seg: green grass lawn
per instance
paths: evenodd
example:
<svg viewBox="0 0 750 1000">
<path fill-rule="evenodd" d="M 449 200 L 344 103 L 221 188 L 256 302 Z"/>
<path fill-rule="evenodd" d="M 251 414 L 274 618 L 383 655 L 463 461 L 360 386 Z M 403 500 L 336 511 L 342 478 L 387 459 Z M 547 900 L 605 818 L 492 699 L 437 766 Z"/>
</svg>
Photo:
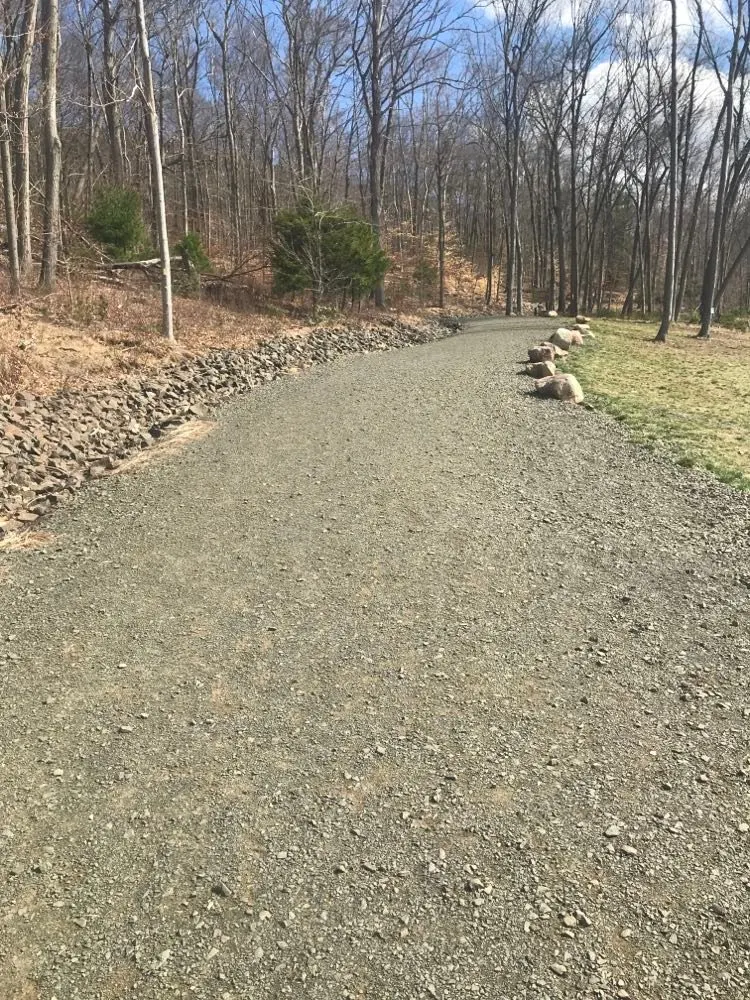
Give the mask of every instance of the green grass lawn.
<svg viewBox="0 0 750 1000">
<path fill-rule="evenodd" d="M 661 442 L 674 451 L 681 465 L 704 467 L 724 481 L 750 491 L 750 333 L 717 328 L 708 342 L 695 340 L 696 327 L 673 325 L 667 346 L 653 343 L 657 327 L 654 322 L 594 320 L 591 327 L 597 339 L 572 353 L 562 367 L 578 376 L 589 402 L 627 424 L 636 439 L 646 444 Z"/>
</svg>

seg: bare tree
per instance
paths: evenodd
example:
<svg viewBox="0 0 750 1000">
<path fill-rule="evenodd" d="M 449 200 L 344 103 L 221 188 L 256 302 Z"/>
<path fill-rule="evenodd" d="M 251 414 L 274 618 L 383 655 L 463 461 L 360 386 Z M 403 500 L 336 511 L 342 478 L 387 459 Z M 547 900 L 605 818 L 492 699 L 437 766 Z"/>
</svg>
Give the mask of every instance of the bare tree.
<svg viewBox="0 0 750 1000">
<path fill-rule="evenodd" d="M 62 156 L 58 127 L 57 79 L 59 50 L 59 11 L 58 0 L 41 0 L 42 67 L 44 116 L 43 135 L 44 166 L 45 170 L 43 247 L 40 286 L 44 291 L 53 291 L 56 285 L 60 232 L 60 183 Z"/>
<path fill-rule="evenodd" d="M 336 119 L 334 109 L 342 95 L 351 57 L 351 3 L 347 0 L 332 0 L 323 6 L 310 0 L 256 0 L 255 10 L 258 27 L 265 45 L 265 59 L 262 66 L 255 64 L 257 69 L 265 75 L 278 103 L 285 111 L 282 122 L 291 159 L 295 167 L 292 185 L 317 196 L 321 188 L 325 153 L 333 137 Z"/>
<path fill-rule="evenodd" d="M 0 78 L 0 169 L 2 177 L 9 260 L 10 290 L 12 295 L 18 295 L 21 287 L 21 277 L 16 226 L 16 211 L 14 194 L 10 128 L 6 92 L 6 54 L 4 50 L 1 67 L 2 71 Z"/>
<path fill-rule="evenodd" d="M 217 25 L 213 20 L 209 21 L 210 30 L 219 49 L 225 133 L 225 139 L 228 157 L 230 220 L 230 236 L 234 262 L 239 262 L 242 252 L 242 233 L 240 208 L 238 143 L 235 122 L 235 97 L 232 70 L 231 49 L 231 35 L 236 18 L 237 0 L 223 0 L 221 11 L 221 22 Z"/>
<path fill-rule="evenodd" d="M 15 121 L 14 138 L 14 180 L 18 217 L 18 252 L 22 277 L 28 277 L 33 269 L 32 248 L 32 232 L 29 127 L 29 97 L 32 61 L 34 48 L 38 7 L 38 0 L 26 0 L 23 5 L 20 26 L 20 36 L 17 41 L 18 48 L 17 67 L 13 89 L 13 113 Z"/>
<path fill-rule="evenodd" d="M 519 218 L 519 193 L 522 146 L 529 111 L 530 97 L 539 80 L 536 70 L 540 31 L 551 0 L 499 0 L 497 9 L 495 50 L 482 53 L 491 72 L 483 88 L 491 122 L 501 127 L 499 134 L 493 129 L 490 135 L 494 145 L 502 152 L 507 188 L 505 312 L 522 312 L 522 253 Z"/>
<path fill-rule="evenodd" d="M 705 339 L 709 338 L 713 317 L 719 261 L 726 228 L 726 208 L 731 159 L 736 135 L 736 107 L 738 82 L 741 86 L 740 99 L 744 99 L 744 84 L 750 40 L 750 24 L 746 21 L 743 3 L 729 5 L 727 16 L 733 28 L 725 73 L 723 69 L 722 58 L 711 43 L 710 37 L 706 31 L 702 0 L 696 0 L 696 11 L 704 30 L 704 44 L 717 78 L 724 92 L 724 100 L 719 121 L 723 132 L 722 147 L 718 179 L 715 184 L 714 216 L 704 270 L 700 304 L 701 323 L 698 337 Z"/>
<path fill-rule="evenodd" d="M 670 0 L 671 16 L 670 100 L 669 115 L 670 121 L 668 237 L 667 256 L 665 270 L 661 323 L 656 338 L 657 342 L 666 342 L 672 317 L 674 293 L 677 231 L 677 185 L 679 164 L 678 158 L 678 57 L 677 12 L 677 0 Z"/>
<path fill-rule="evenodd" d="M 154 88 L 150 45 L 144 5 L 144 0 L 135 0 L 136 16 L 140 67 L 136 69 L 139 88 L 144 106 L 155 207 L 156 211 L 161 268 L 162 322 L 162 335 L 170 341 L 174 340 L 171 270 L 171 254 L 169 240 L 161 149 L 159 117 Z"/>
<path fill-rule="evenodd" d="M 368 124 L 367 145 L 367 165 L 370 223 L 380 239 L 383 217 L 382 205 L 388 152 L 399 102 L 416 89 L 434 82 L 436 72 L 442 65 L 441 57 L 448 42 L 448 37 L 457 19 L 445 0 L 358 0 L 354 24 L 353 54 L 359 85 L 359 92 Z M 382 280 L 375 289 L 375 304 L 381 308 L 385 303 L 385 290 Z"/>
<path fill-rule="evenodd" d="M 119 187 L 125 181 L 125 145 L 121 106 L 123 98 L 120 93 L 119 80 L 119 68 L 117 31 L 122 17 L 123 5 L 122 0 L 99 0 L 101 15 L 103 56 L 102 63 L 102 83 L 104 110 L 110 151 L 111 182 Z"/>
<path fill-rule="evenodd" d="M 460 134 L 460 120 L 463 109 L 463 94 L 452 87 L 441 86 L 436 89 L 434 100 L 434 163 L 436 212 L 437 216 L 438 276 L 438 307 L 442 310 L 445 306 L 446 280 L 446 232 L 447 228 L 446 205 L 447 191 L 455 161 L 456 148 Z"/>
</svg>

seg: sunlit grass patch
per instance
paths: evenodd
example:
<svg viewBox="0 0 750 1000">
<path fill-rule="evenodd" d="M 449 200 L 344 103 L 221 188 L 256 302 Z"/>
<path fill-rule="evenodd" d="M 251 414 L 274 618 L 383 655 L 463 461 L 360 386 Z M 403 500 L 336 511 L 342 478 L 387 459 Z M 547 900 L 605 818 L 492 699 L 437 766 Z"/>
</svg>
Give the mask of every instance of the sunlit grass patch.
<svg viewBox="0 0 750 1000">
<path fill-rule="evenodd" d="M 664 443 L 674 451 L 681 466 L 706 468 L 722 480 L 744 489 L 750 489 L 750 334 L 742 331 L 717 328 L 708 342 L 695 340 L 696 328 L 680 324 L 672 327 L 667 345 L 654 344 L 656 325 L 649 322 L 602 320 L 592 324 L 597 339 L 571 355 L 564 367 L 577 375 L 590 402 L 624 422 L 643 444 Z"/>
</svg>

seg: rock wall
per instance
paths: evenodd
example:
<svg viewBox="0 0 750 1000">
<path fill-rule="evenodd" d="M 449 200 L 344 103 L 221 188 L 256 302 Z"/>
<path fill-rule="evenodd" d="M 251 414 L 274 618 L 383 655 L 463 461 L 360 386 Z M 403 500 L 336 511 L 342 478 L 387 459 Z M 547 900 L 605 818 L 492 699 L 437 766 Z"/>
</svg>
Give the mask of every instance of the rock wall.
<svg viewBox="0 0 750 1000">
<path fill-rule="evenodd" d="M 434 323 L 411 325 L 396 321 L 384 321 L 376 325 L 316 330 L 304 337 L 288 337 L 262 343 L 251 350 L 223 350 L 173 364 L 147 376 L 129 376 L 103 388 L 87 391 L 63 391 L 51 397 L 25 392 L 0 398 L 0 534 L 25 528 L 65 500 L 86 481 L 116 467 L 120 461 L 147 447 L 166 431 L 193 418 L 207 415 L 210 408 L 223 400 L 265 384 L 289 372 L 327 362 L 345 354 L 375 352 L 431 342 L 456 332 L 457 324 L 445 326 Z"/>
</svg>

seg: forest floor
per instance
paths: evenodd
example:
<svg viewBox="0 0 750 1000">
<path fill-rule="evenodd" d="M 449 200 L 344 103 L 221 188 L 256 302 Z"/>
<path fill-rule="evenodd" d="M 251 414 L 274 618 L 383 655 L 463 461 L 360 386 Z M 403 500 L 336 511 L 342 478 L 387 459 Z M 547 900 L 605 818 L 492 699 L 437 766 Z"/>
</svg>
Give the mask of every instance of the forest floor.
<svg viewBox="0 0 750 1000">
<path fill-rule="evenodd" d="M 46 545 L 3 555 L 0 644 L 0 996 L 5 1000 L 150 1000 L 193 996 L 215 1000 L 468 1000 L 686 1000 L 746 1000 L 750 975 L 750 836 L 748 495 L 630 443 L 620 425 L 599 412 L 533 398 L 518 362 L 558 321 L 527 320 L 472 323 L 464 335 L 409 349 L 343 359 L 272 383 L 220 408 L 207 433 L 126 473 L 101 478 L 45 520 Z"/>
<path fill-rule="evenodd" d="M 709 341 L 696 340 L 697 327 L 677 324 L 672 327 L 667 345 L 653 343 L 658 324 L 635 321 L 595 320 L 596 342 L 570 356 L 564 367 L 577 375 L 589 399 L 628 426 L 641 444 L 669 446 L 683 465 L 707 468 L 725 482 L 750 490 L 750 352 L 748 333 L 716 327 Z"/>
</svg>

